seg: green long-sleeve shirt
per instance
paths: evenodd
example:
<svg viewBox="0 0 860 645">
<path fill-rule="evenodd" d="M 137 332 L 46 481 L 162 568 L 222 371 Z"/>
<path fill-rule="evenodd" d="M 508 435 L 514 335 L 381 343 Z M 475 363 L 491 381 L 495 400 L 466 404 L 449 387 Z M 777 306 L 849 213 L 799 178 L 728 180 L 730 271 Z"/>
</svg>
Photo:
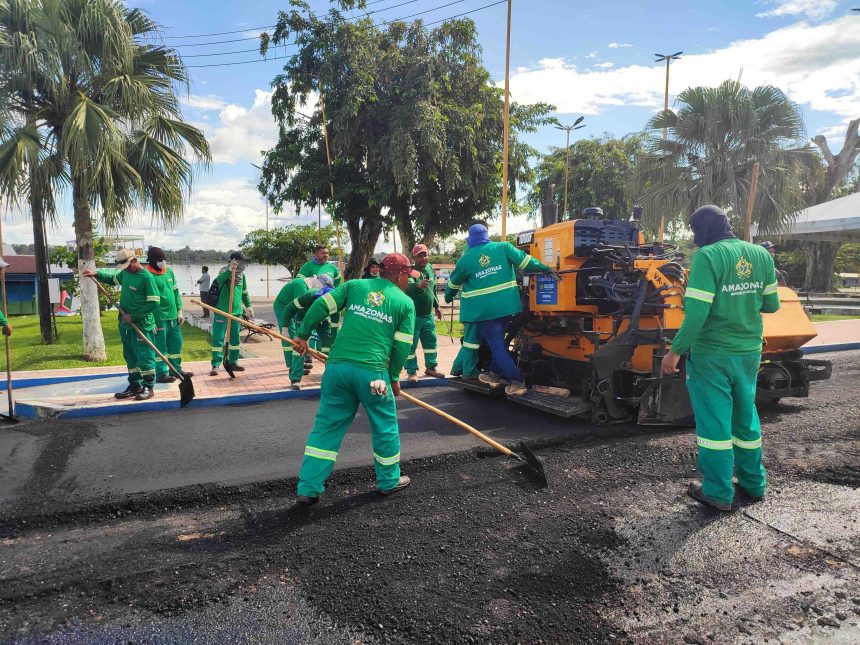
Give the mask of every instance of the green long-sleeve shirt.
<svg viewBox="0 0 860 645">
<path fill-rule="evenodd" d="M 343 281 L 342 276 L 337 266 L 331 262 L 327 262 L 323 264 L 317 264 L 312 258 L 302 266 L 296 276 L 296 278 L 309 277 L 313 277 L 319 274 L 326 274 L 332 277 L 334 286 L 339 286 Z"/>
<path fill-rule="evenodd" d="M 171 267 L 166 267 L 163 272 L 157 273 L 148 263 L 145 268 L 151 275 L 154 283 L 161 299 L 157 308 L 154 314 L 156 321 L 169 321 L 176 320 L 180 311 L 182 310 L 182 304 L 181 295 L 177 281 Z"/>
<path fill-rule="evenodd" d="M 305 315 L 297 337 L 308 339 L 316 326 L 325 318 L 343 309 L 342 325 L 329 355 L 329 362 L 350 362 L 369 369 L 382 371 L 387 369 L 392 381 L 397 381 L 411 348 L 415 319 L 415 310 L 413 302 L 397 285 L 384 278 L 350 280 L 316 300 Z"/>
<path fill-rule="evenodd" d="M 234 288 L 233 307 L 233 311 L 228 311 L 230 294 L 231 270 L 227 266 L 216 278 L 220 286 L 217 308 L 223 311 L 230 313 L 235 316 L 240 316 L 242 312 L 242 307 L 252 307 L 247 287 L 246 279 L 244 273 L 241 275 L 241 279 L 237 279 Z"/>
<path fill-rule="evenodd" d="M 685 318 L 672 343 L 672 351 L 681 355 L 692 349 L 694 354 L 729 355 L 743 355 L 762 351 L 763 327 L 761 313 L 772 313 L 779 309 L 778 285 L 773 261 L 768 251 L 759 246 L 732 238 L 704 246 L 694 256 L 684 300 Z"/>
<path fill-rule="evenodd" d="M 126 270 L 118 271 L 111 269 L 99 269 L 96 273 L 96 279 L 105 284 L 111 284 L 121 287 L 119 307 L 132 318 L 132 322 L 144 331 L 151 331 L 155 326 L 154 313 L 160 303 L 161 297 L 150 273 L 144 269 L 132 274 Z M 119 322 L 120 326 L 126 325 L 120 315 Z"/>
<path fill-rule="evenodd" d="M 300 296 L 308 292 L 309 288 L 304 278 L 296 278 L 283 286 L 275 300 L 273 306 L 277 316 L 283 321 L 285 311 L 290 304 Z M 284 322 L 282 326 L 287 326 L 289 322 Z M 300 310 L 295 307 L 295 311 Z"/>
<path fill-rule="evenodd" d="M 307 291 L 300 296 L 289 302 L 283 310 L 282 319 L 284 327 L 288 326 L 295 316 L 298 324 L 302 321 L 304 312 L 308 310 L 319 297 L 316 290 L 312 291 Z M 340 317 L 340 311 L 328 316 L 329 323 L 336 329 L 340 327 L 339 321 Z"/>
<path fill-rule="evenodd" d="M 522 305 L 515 273 L 516 269 L 538 272 L 551 272 L 550 268 L 507 242 L 489 242 L 471 248 L 458 260 L 446 286 L 445 293 L 445 301 L 451 303 L 457 291 L 460 291 L 461 304 L 460 318 L 461 322 L 478 322 L 516 314 L 522 311 Z"/>
<path fill-rule="evenodd" d="M 436 278 L 432 267 L 429 263 L 422 269 L 415 268 L 423 277 L 416 279 L 410 278 L 409 284 L 405 292 L 414 302 L 416 316 L 422 317 L 431 315 L 435 307 L 438 307 L 438 299 L 436 293 Z M 423 289 L 419 288 L 418 284 L 422 279 L 426 279 L 430 281 L 427 287 Z"/>
</svg>

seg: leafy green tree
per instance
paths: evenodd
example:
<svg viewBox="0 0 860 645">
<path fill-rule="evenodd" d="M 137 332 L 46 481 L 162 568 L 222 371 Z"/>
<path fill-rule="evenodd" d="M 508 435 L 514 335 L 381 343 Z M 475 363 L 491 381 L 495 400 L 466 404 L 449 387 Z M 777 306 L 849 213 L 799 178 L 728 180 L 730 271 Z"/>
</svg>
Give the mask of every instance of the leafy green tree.
<svg viewBox="0 0 860 645">
<path fill-rule="evenodd" d="M 718 87 L 695 87 L 684 90 L 677 98 L 678 109 L 658 113 L 648 123 L 649 137 L 646 143 L 647 153 L 639 158 L 631 185 L 631 194 L 645 209 L 646 222 L 654 229 L 661 215 L 668 221 L 686 223 L 686 218 L 699 206 L 711 203 L 724 208 L 738 232 L 742 227 L 751 183 L 752 168 L 756 162 L 760 163 L 760 174 L 754 208 L 754 219 L 762 233 L 779 232 L 796 212 L 805 205 L 801 188 L 801 178 L 814 156 L 809 146 L 803 145 L 804 130 L 800 109 L 780 90 L 771 86 L 760 86 L 751 90 L 734 81 L 726 81 Z M 662 128 L 668 128 L 668 141 L 662 139 Z"/>
<path fill-rule="evenodd" d="M 71 251 L 64 245 L 53 249 L 50 253 L 50 260 L 51 264 L 73 268 L 77 266 L 78 260 L 76 251 Z M 109 285 L 104 285 L 108 292 L 108 296 L 100 291 L 98 295 L 100 312 L 106 311 L 112 307 L 114 302 L 119 302 L 119 289 Z M 110 243 L 101 237 L 94 240 L 94 253 L 96 260 L 96 266 L 100 268 L 107 265 L 100 259 L 112 250 Z M 72 278 L 61 284 L 61 290 L 65 290 L 74 297 L 79 297 L 81 292 L 81 273 L 74 273 Z"/>
<path fill-rule="evenodd" d="M 254 262 L 285 266 L 294 276 L 312 254 L 315 246 L 320 243 L 327 245 L 332 252 L 338 252 L 335 228 L 330 225 L 318 230 L 317 225 L 286 226 L 269 230 L 259 229 L 248 234 L 240 244 L 240 249 Z"/>
<path fill-rule="evenodd" d="M 39 203 L 51 208 L 50 196 L 56 185 L 70 184 L 79 269 L 95 268 L 93 217 L 107 230 L 118 229 L 142 206 L 159 224 L 170 227 L 179 221 L 195 173 L 187 155 L 206 163 L 210 158 L 210 149 L 202 131 L 183 121 L 176 90 L 188 86 L 187 72 L 175 50 L 161 45 L 160 27 L 140 11 L 115 0 L 4 0 L 0 5 L 0 87 L 6 117 L 0 123 L 0 183 L 5 191 L 29 180 L 31 206 Z M 81 289 L 84 359 L 98 361 L 105 360 L 96 286 L 85 280 Z M 39 182 L 32 181 L 33 172 L 45 175 Z"/>
<path fill-rule="evenodd" d="M 533 184 L 533 191 L 529 196 L 529 203 L 533 209 L 538 209 L 547 196 L 550 184 L 555 186 L 553 196 L 560 205 L 564 203 L 565 163 L 568 159 L 568 214 L 559 212 L 560 219 L 574 219 L 582 209 L 591 206 L 600 206 L 607 217 L 620 218 L 629 216 L 632 211 L 633 204 L 626 192 L 626 188 L 631 179 L 636 163 L 644 152 L 644 136 L 639 133 L 622 138 L 615 138 L 607 134 L 600 138 L 582 139 L 571 145 L 568 152 L 563 148 L 553 148 L 549 154 L 541 158 L 536 169 L 536 180 Z"/>
</svg>

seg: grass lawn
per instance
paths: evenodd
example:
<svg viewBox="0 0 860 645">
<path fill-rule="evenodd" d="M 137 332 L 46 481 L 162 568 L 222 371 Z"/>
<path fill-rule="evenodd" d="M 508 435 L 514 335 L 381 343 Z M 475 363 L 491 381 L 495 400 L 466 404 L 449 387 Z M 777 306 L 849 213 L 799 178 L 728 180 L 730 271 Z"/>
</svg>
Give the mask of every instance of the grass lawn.
<svg viewBox="0 0 860 645">
<path fill-rule="evenodd" d="M 49 345 L 41 344 L 38 316 L 12 316 L 9 321 L 13 327 L 13 335 L 10 340 L 12 371 L 71 368 L 101 366 L 124 365 L 115 312 L 107 312 L 102 317 L 102 325 L 107 351 L 107 360 L 103 362 L 88 362 L 81 359 L 82 325 L 80 316 L 57 317 L 57 324 L 59 339 L 57 343 Z M 183 360 L 205 360 L 211 356 L 210 339 L 209 335 L 200 330 L 189 325 L 183 325 L 184 342 Z"/>
<path fill-rule="evenodd" d="M 448 336 L 450 327 L 450 318 L 442 321 L 436 320 L 435 322 L 437 335 L 443 335 Z M 463 336 L 463 324 L 455 319 L 453 326 L 453 338 L 459 338 Z"/>
<path fill-rule="evenodd" d="M 821 322 L 830 321 L 845 320 L 856 319 L 859 317 L 855 315 L 847 315 L 825 314 L 812 314 L 812 322 Z"/>
</svg>

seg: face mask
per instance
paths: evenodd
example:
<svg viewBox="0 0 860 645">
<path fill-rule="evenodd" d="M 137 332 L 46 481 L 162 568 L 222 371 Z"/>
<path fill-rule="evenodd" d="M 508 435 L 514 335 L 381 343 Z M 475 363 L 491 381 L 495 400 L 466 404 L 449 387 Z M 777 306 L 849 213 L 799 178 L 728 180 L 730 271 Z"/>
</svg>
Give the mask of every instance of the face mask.
<svg viewBox="0 0 860 645">
<path fill-rule="evenodd" d="M 237 270 L 241 272 L 245 270 L 247 266 L 247 262 L 243 262 L 239 261 L 237 265 Z"/>
<path fill-rule="evenodd" d="M 157 262 L 156 265 L 158 269 L 164 269 L 166 265 L 166 261 L 162 260 L 161 260 Z"/>
</svg>

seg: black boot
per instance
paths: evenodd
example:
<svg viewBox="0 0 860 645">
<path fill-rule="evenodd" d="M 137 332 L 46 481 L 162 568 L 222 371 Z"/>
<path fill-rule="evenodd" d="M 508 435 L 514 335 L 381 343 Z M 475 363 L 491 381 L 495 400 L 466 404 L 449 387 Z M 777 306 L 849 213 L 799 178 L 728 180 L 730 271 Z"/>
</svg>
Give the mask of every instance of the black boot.
<svg viewBox="0 0 860 645">
<path fill-rule="evenodd" d="M 135 400 L 142 401 L 147 400 L 153 398 L 154 394 L 153 389 L 149 386 L 144 385 L 135 396 Z"/>
<path fill-rule="evenodd" d="M 134 397 L 137 395 L 141 388 L 138 384 L 129 384 L 127 388 L 123 391 L 114 394 L 115 398 L 120 400 L 127 399 Z"/>
<path fill-rule="evenodd" d="M 157 383 L 173 383 L 177 381 L 176 377 L 169 374 L 160 375 L 156 380 Z"/>
<path fill-rule="evenodd" d="M 238 364 L 230 364 L 230 366 L 233 371 L 239 372 L 246 371 L 244 370 L 246 369 Z"/>
</svg>

